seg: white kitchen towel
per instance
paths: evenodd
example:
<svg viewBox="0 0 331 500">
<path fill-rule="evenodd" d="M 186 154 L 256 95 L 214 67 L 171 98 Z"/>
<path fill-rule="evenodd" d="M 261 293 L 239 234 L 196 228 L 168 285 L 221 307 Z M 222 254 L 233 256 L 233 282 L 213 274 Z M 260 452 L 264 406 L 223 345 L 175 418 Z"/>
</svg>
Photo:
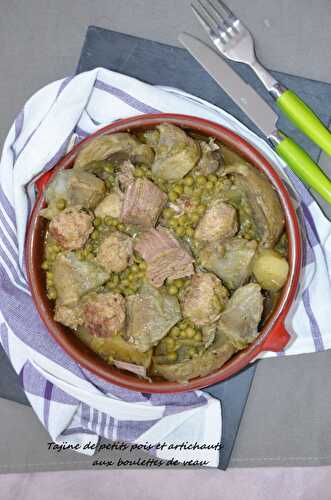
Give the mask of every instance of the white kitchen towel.
<svg viewBox="0 0 331 500">
<path fill-rule="evenodd" d="M 217 446 L 221 438 L 221 410 L 219 401 L 198 390 L 176 395 L 149 395 L 132 392 L 102 381 L 70 359 L 49 335 L 34 307 L 27 283 L 24 267 L 24 244 L 27 221 L 35 199 L 34 183 L 41 173 L 50 170 L 66 151 L 74 136 L 79 140 L 116 120 L 144 113 L 171 112 L 199 116 L 215 121 L 235 131 L 261 150 L 274 166 L 289 178 L 299 195 L 306 225 L 304 272 L 302 278 L 302 293 L 289 327 L 297 337 L 285 354 L 319 351 L 331 347 L 331 335 L 327 315 L 330 302 L 330 225 L 306 189 L 290 172 L 265 141 L 259 138 L 226 112 L 206 102 L 175 89 L 154 87 L 129 77 L 103 69 L 97 69 L 50 84 L 35 94 L 25 105 L 9 132 L 3 150 L 0 167 L 0 328 L 1 342 L 19 376 L 23 387 L 36 413 L 54 441 L 83 445 L 90 441 L 95 443 L 100 435 L 113 440 L 156 444 L 161 442 L 172 443 L 186 442 L 212 446 L 195 446 L 196 450 L 154 450 L 157 456 L 167 458 L 171 455 L 180 460 L 192 457 L 196 460 L 206 460 L 210 466 L 217 466 L 219 453 Z"/>
</svg>

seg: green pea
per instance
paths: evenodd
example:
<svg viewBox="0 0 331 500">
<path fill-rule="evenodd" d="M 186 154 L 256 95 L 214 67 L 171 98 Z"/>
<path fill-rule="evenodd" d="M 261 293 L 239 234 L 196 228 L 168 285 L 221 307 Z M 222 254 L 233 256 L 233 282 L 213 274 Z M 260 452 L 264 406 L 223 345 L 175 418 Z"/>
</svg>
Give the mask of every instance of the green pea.
<svg viewBox="0 0 331 500">
<path fill-rule="evenodd" d="M 192 187 L 186 186 L 184 188 L 184 193 L 187 195 L 191 195 L 193 194 L 193 190 Z"/>
<path fill-rule="evenodd" d="M 211 183 L 216 183 L 218 181 L 218 177 L 214 174 L 209 174 L 208 177 L 208 181 L 213 182 Z"/>
<path fill-rule="evenodd" d="M 198 223 L 200 219 L 200 217 L 198 213 L 192 213 L 190 217 L 191 222 L 194 224 Z"/>
<path fill-rule="evenodd" d="M 49 271 L 46 273 L 46 275 L 47 279 L 52 280 L 53 278 L 53 272 Z"/>
<path fill-rule="evenodd" d="M 188 325 L 189 324 L 185 321 L 181 322 L 179 325 L 179 329 L 182 331 L 186 329 Z"/>
<path fill-rule="evenodd" d="M 169 199 L 171 202 L 175 202 L 176 201 L 178 197 L 178 193 L 177 193 L 173 190 L 174 191 L 170 191 L 169 195 Z"/>
<path fill-rule="evenodd" d="M 128 287 L 127 289 L 126 287 L 125 294 L 128 296 L 133 295 L 135 292 L 135 290 L 130 287 Z"/>
<path fill-rule="evenodd" d="M 114 221 L 114 219 L 108 215 L 105 218 L 105 224 L 108 226 L 112 226 Z"/>
<path fill-rule="evenodd" d="M 167 359 L 170 361 L 176 361 L 177 359 L 177 354 L 176 352 L 172 352 L 167 354 Z"/>
<path fill-rule="evenodd" d="M 124 232 L 126 228 L 125 224 L 121 223 L 120 222 L 117 226 L 117 229 L 122 232 Z"/>
<path fill-rule="evenodd" d="M 52 288 L 53 289 L 49 289 L 48 294 L 47 294 L 49 299 L 51 300 L 55 300 L 57 296 L 56 290 Z"/>
<path fill-rule="evenodd" d="M 177 184 L 173 189 L 173 191 L 179 195 L 183 194 L 184 190 L 182 186 L 179 184 Z"/>
<path fill-rule="evenodd" d="M 209 181 L 208 181 L 205 186 L 205 189 L 208 191 L 212 191 L 214 189 L 214 185 L 213 182 Z"/>
<path fill-rule="evenodd" d="M 99 235 L 100 236 L 98 231 L 96 230 L 94 230 L 91 235 L 91 239 L 94 240 L 95 240 L 99 239 Z"/>
<path fill-rule="evenodd" d="M 195 357 L 196 353 L 196 349 L 194 347 L 190 347 L 187 352 L 189 357 L 191 358 Z"/>
<path fill-rule="evenodd" d="M 197 184 L 201 186 L 204 186 L 207 182 L 206 178 L 204 176 L 200 175 L 198 175 L 196 181 L 197 179 Z"/>
<path fill-rule="evenodd" d="M 113 186 L 113 182 L 114 182 L 112 178 L 110 176 L 105 182 L 108 189 L 111 189 Z"/>
<path fill-rule="evenodd" d="M 189 227 L 187 229 L 186 227 L 185 234 L 186 236 L 190 238 L 192 238 L 194 236 L 194 232 L 193 228 Z"/>
<path fill-rule="evenodd" d="M 184 182 L 185 186 L 192 186 L 194 184 L 194 180 L 192 176 L 188 176 L 184 178 Z"/>
<path fill-rule="evenodd" d="M 114 169 L 114 168 L 112 164 L 107 164 L 106 166 L 105 164 L 104 171 L 108 173 L 113 173 Z"/>
<path fill-rule="evenodd" d="M 147 267 L 146 261 L 145 263 L 144 261 L 140 263 L 139 266 L 140 270 L 144 271 L 148 268 Z"/>
<path fill-rule="evenodd" d="M 178 288 L 174 285 L 172 285 L 168 287 L 168 293 L 173 296 L 176 295 L 177 295 L 178 291 Z"/>
<path fill-rule="evenodd" d="M 180 226 L 176 228 L 175 231 L 177 236 L 180 237 L 184 236 L 185 234 L 185 228 Z"/>
<path fill-rule="evenodd" d="M 130 269 L 131 269 L 132 272 L 135 273 L 139 272 L 139 266 L 137 264 L 133 264 Z"/>
<path fill-rule="evenodd" d="M 171 337 L 167 337 L 165 340 L 166 346 L 169 351 L 173 351 L 176 345 L 176 344 L 175 340 Z"/>
<path fill-rule="evenodd" d="M 134 176 L 138 178 L 139 178 L 143 177 L 145 173 L 143 168 L 141 167 L 136 167 L 134 172 Z"/>
<path fill-rule="evenodd" d="M 195 334 L 195 330 L 191 327 L 187 327 L 185 331 L 187 339 L 188 338 L 194 338 Z"/>
<path fill-rule="evenodd" d="M 102 221 L 103 220 L 99 217 L 96 217 L 93 222 L 94 226 L 97 227 L 101 225 Z"/>
<path fill-rule="evenodd" d="M 62 199 L 58 199 L 56 203 L 56 208 L 59 210 L 63 210 L 66 206 L 66 200 L 61 198 Z"/>
<path fill-rule="evenodd" d="M 195 334 L 193 338 L 195 341 L 200 342 L 202 341 L 202 334 L 199 332 L 195 333 Z"/>
<path fill-rule="evenodd" d="M 200 204 L 197 208 L 197 210 L 196 208 L 198 214 L 203 215 L 206 209 L 206 206 L 204 204 Z"/>
<path fill-rule="evenodd" d="M 170 219 L 172 216 L 174 212 L 171 208 L 165 208 L 163 211 L 163 215 L 166 219 Z"/>
<path fill-rule="evenodd" d="M 184 286 L 185 282 L 183 279 L 177 279 L 174 281 L 174 285 L 178 288 L 182 288 Z"/>
<path fill-rule="evenodd" d="M 175 228 L 179 225 L 179 221 L 178 217 L 172 217 L 168 222 L 169 226 L 173 228 Z"/>
<path fill-rule="evenodd" d="M 176 338 L 180 335 L 180 331 L 179 327 L 176 326 L 172 328 L 170 333 L 172 337 Z"/>
<path fill-rule="evenodd" d="M 41 268 L 44 270 L 48 270 L 49 268 L 49 264 L 47 260 L 46 260 L 41 264 Z"/>
</svg>

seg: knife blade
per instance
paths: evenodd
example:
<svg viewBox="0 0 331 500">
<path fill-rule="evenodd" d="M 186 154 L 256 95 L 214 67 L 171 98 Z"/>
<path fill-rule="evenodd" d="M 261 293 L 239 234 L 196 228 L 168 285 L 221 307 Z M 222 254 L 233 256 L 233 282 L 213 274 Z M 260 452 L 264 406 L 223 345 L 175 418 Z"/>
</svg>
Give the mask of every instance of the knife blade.
<svg viewBox="0 0 331 500">
<path fill-rule="evenodd" d="M 275 132 L 278 116 L 253 88 L 248 85 L 220 56 L 212 49 L 198 39 L 186 33 L 181 33 L 178 38 L 179 40 L 191 54 L 204 68 L 222 88 L 229 96 L 243 111 L 264 134 L 268 137 Z"/>
<path fill-rule="evenodd" d="M 316 191 L 331 205 L 331 182 L 304 150 L 277 128 L 278 115 L 274 111 L 255 90 L 246 83 L 229 65 L 223 58 L 210 47 L 198 39 L 186 33 L 181 33 L 178 38 L 181 43 L 230 97 L 242 110 L 263 133 L 269 140 L 276 151 L 296 174 L 302 180 Z"/>
</svg>

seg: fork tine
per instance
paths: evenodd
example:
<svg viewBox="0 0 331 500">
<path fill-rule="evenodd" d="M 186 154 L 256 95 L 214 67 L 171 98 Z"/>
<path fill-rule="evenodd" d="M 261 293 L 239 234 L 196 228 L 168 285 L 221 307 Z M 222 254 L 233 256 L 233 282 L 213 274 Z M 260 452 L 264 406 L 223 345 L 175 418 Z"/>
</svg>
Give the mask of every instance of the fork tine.
<svg viewBox="0 0 331 500">
<path fill-rule="evenodd" d="M 228 18 L 232 20 L 236 20 L 238 18 L 235 15 L 229 8 L 222 0 L 216 0 L 217 2 L 223 10 Z"/>
<path fill-rule="evenodd" d="M 198 2 L 203 9 L 198 10 L 198 8 L 193 4 L 191 4 L 191 7 L 194 13 L 198 20 L 209 35 L 209 36 L 213 37 L 217 37 L 217 32 L 216 34 L 217 27 L 215 23 L 209 14 L 208 17 L 203 13 L 203 11 L 208 13 L 201 3 L 200 0 L 198 0 Z M 210 22 L 210 18 L 211 20 L 213 22 Z"/>
<path fill-rule="evenodd" d="M 213 4 L 211 0 L 205 0 L 209 5 L 215 16 L 216 20 L 216 21 L 222 28 L 226 29 L 229 25 L 224 18 L 219 9 L 218 10 L 214 4 Z"/>
</svg>

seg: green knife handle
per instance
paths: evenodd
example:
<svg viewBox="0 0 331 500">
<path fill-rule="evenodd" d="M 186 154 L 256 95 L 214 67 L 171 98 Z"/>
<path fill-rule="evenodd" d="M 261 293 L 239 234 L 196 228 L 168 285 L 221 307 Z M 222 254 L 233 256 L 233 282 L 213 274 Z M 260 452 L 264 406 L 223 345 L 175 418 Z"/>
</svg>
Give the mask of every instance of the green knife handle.
<svg viewBox="0 0 331 500">
<path fill-rule="evenodd" d="M 277 135 L 278 141 L 274 143 L 276 151 L 279 155 L 297 175 L 300 179 L 317 192 L 331 205 L 331 182 L 328 178 L 314 162 L 306 152 L 291 139 L 283 134 L 278 132 Z"/>
<path fill-rule="evenodd" d="M 295 93 L 287 89 L 277 98 L 276 102 L 278 106 L 299 129 L 329 155 L 331 155 L 331 133 L 314 113 Z"/>
</svg>

